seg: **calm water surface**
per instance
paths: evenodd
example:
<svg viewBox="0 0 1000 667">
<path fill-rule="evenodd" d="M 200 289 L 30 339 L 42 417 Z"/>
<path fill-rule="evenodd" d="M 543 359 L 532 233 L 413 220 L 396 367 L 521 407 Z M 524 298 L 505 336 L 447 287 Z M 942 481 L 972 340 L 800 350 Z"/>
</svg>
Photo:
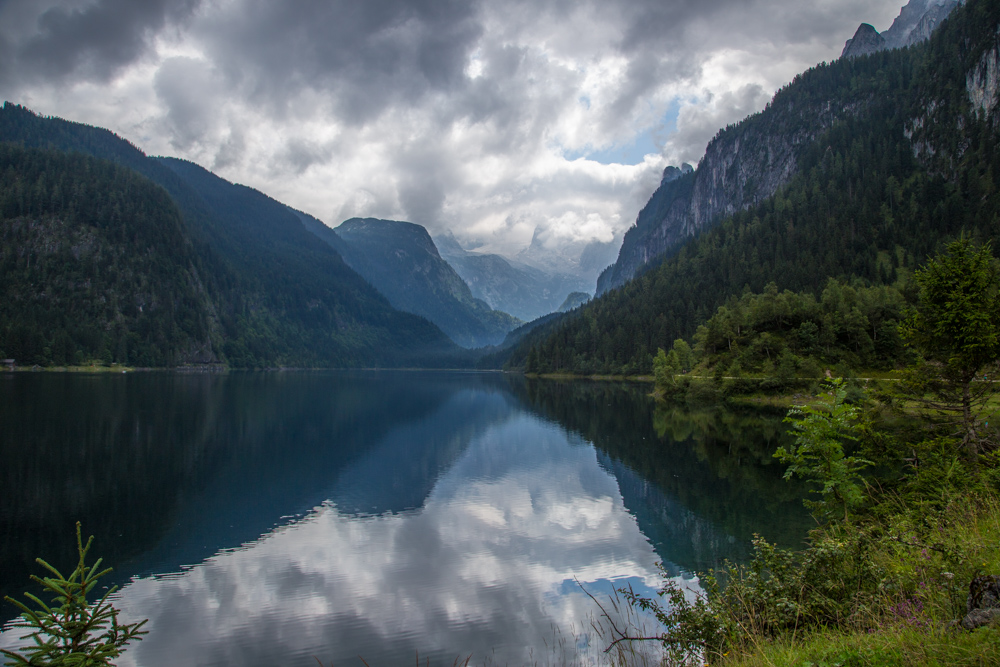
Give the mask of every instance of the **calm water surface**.
<svg viewBox="0 0 1000 667">
<path fill-rule="evenodd" d="M 604 644 L 590 626 L 598 611 L 579 584 L 601 597 L 620 584 L 651 592 L 661 579 L 656 564 L 697 586 L 694 574 L 728 559 L 744 559 L 754 531 L 785 544 L 797 544 L 808 526 L 799 488 L 785 483 L 771 455 L 784 436 L 780 417 L 718 410 L 656 409 L 641 387 L 596 383 L 533 382 L 497 374 L 447 373 L 323 373 L 142 374 L 110 375 L 4 374 L 0 384 L 0 593 L 21 596 L 39 554 L 57 566 L 74 563 L 73 522 L 81 520 L 121 587 L 117 603 L 129 619 L 149 618 L 150 635 L 127 652 L 120 665 L 275 665 L 344 664 L 395 665 L 419 657 L 441 665 L 472 654 L 471 664 L 597 663 Z M 0 646 L 11 646 L 16 632 L 0 634 Z M 0 620 L 10 620 L 16 609 L 6 604 Z"/>
</svg>

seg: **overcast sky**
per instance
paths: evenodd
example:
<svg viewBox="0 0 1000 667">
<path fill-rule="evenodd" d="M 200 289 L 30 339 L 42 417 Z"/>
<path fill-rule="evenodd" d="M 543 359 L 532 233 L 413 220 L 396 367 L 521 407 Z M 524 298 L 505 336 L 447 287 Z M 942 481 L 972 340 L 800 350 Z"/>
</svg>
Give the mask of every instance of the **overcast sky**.
<svg viewBox="0 0 1000 667">
<path fill-rule="evenodd" d="M 575 258 L 589 242 L 617 243 L 656 186 L 664 165 L 698 161 L 716 129 L 762 108 L 777 88 L 811 65 L 836 58 L 861 21 L 884 31 L 898 13 L 903 0 L 505 0 L 486 2 L 447 0 L 0 0 L 0 94 L 40 113 L 108 127 L 150 153 L 183 157 L 318 217 L 333 227 L 353 215 L 417 221 L 436 233 L 451 229 L 464 245 L 514 255 L 533 242 L 536 257 L 552 250 Z"/>
</svg>

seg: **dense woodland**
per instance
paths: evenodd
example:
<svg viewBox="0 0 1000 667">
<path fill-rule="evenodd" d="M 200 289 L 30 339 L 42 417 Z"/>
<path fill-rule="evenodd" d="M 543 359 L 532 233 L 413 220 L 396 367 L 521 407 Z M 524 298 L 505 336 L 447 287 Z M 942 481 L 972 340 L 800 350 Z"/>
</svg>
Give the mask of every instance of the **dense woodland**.
<svg viewBox="0 0 1000 667">
<path fill-rule="evenodd" d="M 769 284 L 820 300 L 830 278 L 862 287 L 895 285 L 943 244 L 964 232 L 985 241 L 998 237 L 1000 153 L 991 120 L 971 109 L 965 90 L 965 74 L 996 39 L 990 27 L 1000 23 L 1000 8 L 994 3 L 974 3 L 963 10 L 971 20 L 947 21 L 925 45 L 817 66 L 798 77 L 776 96 L 770 107 L 803 107 L 818 99 L 846 100 L 860 109 L 854 118 L 837 124 L 798 155 L 799 172 L 775 196 L 723 220 L 667 256 L 641 276 L 567 316 L 537 329 L 512 350 L 505 364 L 510 368 L 529 368 L 542 372 L 612 373 L 649 373 L 658 348 L 668 349 L 678 337 L 694 343 L 695 333 L 729 300 L 746 292 L 761 294 Z M 723 132 L 740 132 L 763 117 L 759 114 Z M 784 115 L 790 133 L 802 119 L 795 114 Z M 864 353 L 846 362 L 866 364 Z"/>
<path fill-rule="evenodd" d="M 714 392 L 721 391 L 725 394 L 765 391 L 786 391 L 793 388 L 816 387 L 828 373 L 838 377 L 852 376 L 858 368 L 869 374 L 896 369 L 914 360 L 899 330 L 910 308 L 903 293 L 894 286 L 853 286 L 831 279 L 818 300 L 811 293 L 779 292 L 773 282 L 760 294 L 747 293 L 730 299 L 695 333 L 693 347 L 683 339 L 676 339 L 668 352 L 661 347 L 653 361 L 653 374 L 661 393 L 677 395 L 702 392 L 704 398 L 716 397 Z M 716 381 L 711 388 L 702 383 L 693 386 L 684 376 L 689 373 L 694 377 L 711 377 Z M 540 365 L 534 354 L 529 352 L 529 365 Z"/>
<path fill-rule="evenodd" d="M 24 365 L 81 364 L 93 360 L 147 366 L 171 366 L 193 357 L 212 362 L 211 308 L 199 278 L 191 243 L 184 237 L 182 216 L 165 191 L 131 170 L 82 155 L 21 148 L 0 143 L 0 273 L 4 276 L 0 306 L 0 355 Z"/>
</svg>

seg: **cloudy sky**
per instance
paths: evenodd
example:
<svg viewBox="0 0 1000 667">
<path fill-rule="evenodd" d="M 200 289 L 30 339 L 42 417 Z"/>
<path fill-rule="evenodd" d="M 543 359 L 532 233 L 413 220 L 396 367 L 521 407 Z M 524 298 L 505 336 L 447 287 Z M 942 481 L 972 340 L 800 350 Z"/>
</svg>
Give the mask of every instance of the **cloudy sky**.
<svg viewBox="0 0 1000 667">
<path fill-rule="evenodd" d="M 303 210 L 334 226 L 353 215 L 414 220 L 437 234 L 450 229 L 464 245 L 514 256 L 529 246 L 536 259 L 554 251 L 575 259 L 590 242 L 617 244 L 656 185 L 664 165 L 697 162 L 717 128 L 762 108 L 775 90 L 809 65 L 836 58 L 862 20 L 883 31 L 899 12 L 900 0 L 354 0 L 0 0 L 0 95 L 42 113 L 107 127 L 151 153 L 183 157 Z"/>
</svg>

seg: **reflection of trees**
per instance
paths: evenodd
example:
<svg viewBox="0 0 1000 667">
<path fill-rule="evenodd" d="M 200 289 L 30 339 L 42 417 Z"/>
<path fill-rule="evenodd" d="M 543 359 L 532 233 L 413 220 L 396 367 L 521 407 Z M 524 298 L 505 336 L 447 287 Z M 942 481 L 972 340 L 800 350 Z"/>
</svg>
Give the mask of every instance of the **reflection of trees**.
<svg viewBox="0 0 1000 667">
<path fill-rule="evenodd" d="M 783 469 L 771 456 L 786 436 L 781 415 L 749 410 L 732 410 L 721 407 L 691 409 L 684 406 L 657 407 L 640 387 L 604 382 L 580 382 L 526 381 L 519 393 L 532 408 L 592 442 L 601 452 L 638 475 L 644 484 L 612 465 L 627 505 L 663 556 L 687 569 L 704 569 L 723 557 L 742 558 L 754 532 L 785 546 L 799 545 L 811 523 L 801 503 L 805 492 L 801 485 L 783 480 Z"/>
<path fill-rule="evenodd" d="M 421 382 L 415 392 L 413 376 L 246 373 L 219 375 L 150 373 L 124 376 L 17 375 L 0 378 L 0 530 L 0 595 L 22 593 L 40 555 L 59 568 L 73 561 L 73 524 L 80 519 L 85 532 L 96 535 L 95 548 L 121 579 L 129 576 L 122 564 L 155 546 L 174 522 L 184 501 L 211 486 L 215 505 L 207 512 L 231 511 L 227 525 L 241 519 L 245 534 L 260 524 L 267 529 L 284 515 L 296 512 L 327 490 L 337 471 L 359 459 L 391 430 L 429 415 L 469 380 L 440 379 Z M 431 471 L 439 464 L 433 451 L 411 458 L 406 462 Z M 239 545 L 223 543 L 230 535 L 212 536 L 207 556 L 217 548 Z M 9 618 L 16 610 L 10 606 L 0 617 Z M 255 539 L 258 533 L 233 539 Z"/>
<path fill-rule="evenodd" d="M 107 563 L 117 563 L 131 554 L 133 545 L 151 542 L 163 529 L 178 498 L 199 468 L 212 467 L 216 452 L 208 445 L 219 386 L 216 377 L 181 377 L 156 374 L 137 381 L 130 377 L 18 376 L 5 378 L 0 406 L 0 507 L 0 562 L 4 571 L 3 594 L 24 589 L 28 573 L 36 570 L 32 559 L 41 555 L 59 568 L 74 560 L 73 523 L 80 519 L 86 532 L 96 536 L 96 548 Z"/>
<path fill-rule="evenodd" d="M 781 415 L 753 410 L 734 410 L 721 407 L 690 409 L 685 406 L 657 406 L 653 420 L 663 453 L 660 460 L 646 456 L 642 459 L 646 470 L 669 492 L 675 494 L 686 506 L 714 521 L 718 521 L 734 534 L 747 539 L 755 532 L 761 533 L 770 540 L 787 545 L 798 544 L 811 523 L 801 503 L 807 491 L 802 484 L 783 480 L 784 468 L 773 457 L 774 450 L 789 439 Z M 684 460 L 686 474 L 692 476 L 692 480 L 683 480 L 661 465 L 664 460 L 672 466 Z M 715 498 L 727 498 L 734 511 L 717 502 Z"/>
</svg>

